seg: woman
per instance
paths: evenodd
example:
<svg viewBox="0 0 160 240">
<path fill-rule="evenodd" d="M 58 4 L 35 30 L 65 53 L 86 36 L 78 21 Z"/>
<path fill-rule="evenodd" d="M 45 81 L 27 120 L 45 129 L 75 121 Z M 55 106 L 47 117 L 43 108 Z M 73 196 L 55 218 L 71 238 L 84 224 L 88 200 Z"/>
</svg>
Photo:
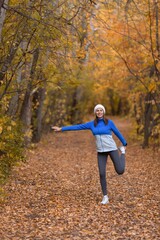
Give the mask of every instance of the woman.
<svg viewBox="0 0 160 240">
<path fill-rule="evenodd" d="M 95 119 L 89 122 L 82 124 L 61 127 L 53 126 L 52 129 L 57 132 L 62 131 L 62 132 L 66 131 L 87 130 L 91 130 L 96 139 L 96 146 L 97 150 L 98 164 L 100 179 L 101 186 L 103 194 L 103 198 L 101 204 L 105 204 L 109 203 L 109 199 L 107 193 L 106 172 L 106 166 L 108 155 L 111 159 L 113 163 L 115 169 L 118 174 L 123 174 L 125 169 L 125 146 L 127 146 L 127 143 L 125 139 L 115 125 L 112 120 L 104 118 L 105 112 L 105 108 L 103 105 L 99 104 L 94 107 L 94 109 Z M 112 137 L 112 132 L 116 135 L 121 142 L 123 146 L 119 147 L 121 154 L 119 154 L 119 152 L 115 142 Z"/>
</svg>

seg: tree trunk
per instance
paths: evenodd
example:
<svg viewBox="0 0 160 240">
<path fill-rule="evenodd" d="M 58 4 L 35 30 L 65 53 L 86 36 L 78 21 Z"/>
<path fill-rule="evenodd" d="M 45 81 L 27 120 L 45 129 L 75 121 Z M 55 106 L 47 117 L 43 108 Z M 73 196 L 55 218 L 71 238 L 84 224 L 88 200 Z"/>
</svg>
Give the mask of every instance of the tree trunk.
<svg viewBox="0 0 160 240">
<path fill-rule="evenodd" d="M 158 53 L 158 57 L 160 57 L 160 53 L 159 38 L 159 13 L 158 0 L 155 0 L 155 11 L 156 15 L 155 13 L 156 17 L 155 15 L 156 19 L 156 48 Z"/>
<path fill-rule="evenodd" d="M 70 114 L 70 118 L 71 124 L 74 124 L 76 121 L 76 113 L 77 99 L 77 87 L 72 95 L 72 101 Z"/>
<path fill-rule="evenodd" d="M 10 99 L 9 106 L 7 113 L 10 116 L 15 116 L 18 111 L 18 110 L 20 107 L 19 101 L 20 95 L 19 91 L 17 90 L 16 94 Z M 20 84 L 22 80 L 22 70 L 23 72 L 22 66 L 20 66 L 17 71 L 17 83 Z M 23 49 L 24 51 L 24 48 Z"/>
<path fill-rule="evenodd" d="M 9 116 L 15 116 L 17 112 L 18 108 L 19 96 L 18 91 L 11 99 L 9 105 L 9 107 L 7 113 Z"/>
<path fill-rule="evenodd" d="M 3 81 L 6 73 L 15 55 L 19 45 L 21 41 L 22 40 L 20 40 L 16 42 L 15 45 L 16 46 L 12 46 L 9 53 L 5 59 L 0 70 L 0 84 L 1 86 L 1 81 Z M 6 82 L 5 92 L 6 90 L 9 86 L 9 83 L 11 82 L 7 83 Z M 4 93 L 0 96 L 0 100 L 3 97 Z"/>
<path fill-rule="evenodd" d="M 5 18 L 6 11 L 3 7 L 4 3 L 6 6 L 8 4 L 8 0 L 1 0 L 0 3 L 0 43 L 1 41 L 2 35 L 2 31 Z"/>
<path fill-rule="evenodd" d="M 21 39 L 18 40 L 20 41 L 16 41 L 14 47 L 13 45 L 11 46 L 10 51 L 6 57 L 4 61 L 0 70 L 0 85 L 2 80 L 3 81 L 4 78 L 7 70 L 11 63 L 17 50 L 19 45 L 21 41 Z M 2 30 L 5 17 L 5 11 L 2 7 L 0 10 L 0 43 L 1 41 L 1 34 Z M 4 3 L 7 4 L 8 2 L 8 0 L 5 0 L 1 2 L 1 7 Z"/>
<path fill-rule="evenodd" d="M 118 101 L 117 113 L 116 114 L 118 115 L 122 114 L 122 100 L 120 98 Z"/>
<path fill-rule="evenodd" d="M 21 111 L 20 118 L 22 121 L 24 125 L 24 131 L 26 136 L 25 137 L 25 144 L 28 145 L 30 144 L 32 136 L 31 131 L 31 127 L 32 109 L 32 83 L 34 79 L 39 55 L 39 50 L 38 48 L 34 51 L 33 55 L 33 59 L 30 73 L 30 77 L 29 81 L 25 95 L 22 106 Z"/>
<path fill-rule="evenodd" d="M 32 116 L 32 120 L 33 134 L 32 141 L 37 143 L 38 142 L 40 141 L 42 132 L 42 111 L 45 95 L 45 88 L 40 88 L 34 93 L 33 97 L 33 101 L 34 107 L 33 106 L 34 112 Z"/>
<path fill-rule="evenodd" d="M 115 115 L 115 111 L 114 100 L 114 93 L 113 89 L 110 89 L 109 87 L 107 94 L 109 98 L 109 102 L 111 110 L 111 115 Z"/>
<path fill-rule="evenodd" d="M 145 104 L 144 119 L 144 133 L 143 148 L 148 147 L 149 145 L 149 138 L 151 133 L 150 126 L 152 114 L 152 97 L 151 93 L 147 93 L 146 97 L 145 98 Z"/>
</svg>

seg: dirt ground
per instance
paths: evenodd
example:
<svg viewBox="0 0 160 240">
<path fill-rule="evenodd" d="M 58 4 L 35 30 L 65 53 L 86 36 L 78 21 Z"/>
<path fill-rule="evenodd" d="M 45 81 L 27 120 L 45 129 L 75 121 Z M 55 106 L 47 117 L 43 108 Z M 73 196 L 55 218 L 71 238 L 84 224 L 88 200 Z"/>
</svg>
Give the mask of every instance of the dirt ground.
<svg viewBox="0 0 160 240">
<path fill-rule="evenodd" d="M 6 199 L 0 206 L 0 240 L 82 240 L 156 240 L 160 239 L 160 220 L 159 216 L 160 198 L 159 188 L 160 184 L 160 150 L 146 149 L 142 149 L 138 141 L 134 141 L 130 138 L 132 125 L 128 120 L 122 119 L 115 119 L 114 121 L 128 141 L 128 145 L 126 155 L 126 170 L 124 174 L 119 176 L 115 173 L 111 160 L 108 160 L 107 171 L 107 179 L 110 203 L 106 205 L 101 205 L 102 196 L 99 179 L 94 138 L 89 131 L 56 133 L 52 132 L 44 136 L 42 141 L 27 153 L 27 161 L 19 166 L 15 168 L 5 188 Z M 118 145 L 120 144 L 115 137 Z"/>
</svg>

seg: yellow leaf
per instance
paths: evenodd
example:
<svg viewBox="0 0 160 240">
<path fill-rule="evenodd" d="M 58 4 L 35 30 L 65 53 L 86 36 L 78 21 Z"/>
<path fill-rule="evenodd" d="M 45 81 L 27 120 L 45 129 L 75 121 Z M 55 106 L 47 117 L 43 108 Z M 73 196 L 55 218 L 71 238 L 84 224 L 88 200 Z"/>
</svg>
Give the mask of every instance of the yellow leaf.
<svg viewBox="0 0 160 240">
<path fill-rule="evenodd" d="M 12 126 L 15 126 L 16 124 L 16 122 L 12 120 L 11 123 Z"/>
<path fill-rule="evenodd" d="M 3 131 L 3 129 L 0 125 L 0 135 Z"/>
<path fill-rule="evenodd" d="M 11 126 L 8 126 L 7 129 L 9 131 L 11 131 Z"/>
</svg>

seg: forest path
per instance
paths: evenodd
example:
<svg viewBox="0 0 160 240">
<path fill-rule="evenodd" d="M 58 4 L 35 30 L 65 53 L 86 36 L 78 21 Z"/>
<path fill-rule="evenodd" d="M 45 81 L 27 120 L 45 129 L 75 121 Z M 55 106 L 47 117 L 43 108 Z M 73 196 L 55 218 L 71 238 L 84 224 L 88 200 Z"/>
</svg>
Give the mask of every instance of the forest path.
<svg viewBox="0 0 160 240">
<path fill-rule="evenodd" d="M 149 149 L 142 150 L 137 141 L 133 143 L 129 136 L 132 125 L 128 120 L 115 118 L 114 121 L 127 140 L 128 144 L 126 156 L 127 160 L 126 171 L 124 175 L 119 176 L 115 173 L 110 158 L 108 162 L 107 176 L 110 204 L 102 206 L 100 203 L 102 197 L 99 180 L 95 147 L 94 138 L 90 132 L 86 131 L 58 133 L 53 132 L 46 135 L 40 143 L 33 149 L 28 152 L 27 162 L 15 168 L 9 181 L 5 187 L 6 195 L 6 199 L 0 208 L 0 240 L 61 240 L 79 240 L 83 239 L 98 240 L 156 240 L 160 239 L 159 224 L 159 191 L 160 181 L 159 177 L 160 163 L 159 158 L 160 152 Z"/>
</svg>

